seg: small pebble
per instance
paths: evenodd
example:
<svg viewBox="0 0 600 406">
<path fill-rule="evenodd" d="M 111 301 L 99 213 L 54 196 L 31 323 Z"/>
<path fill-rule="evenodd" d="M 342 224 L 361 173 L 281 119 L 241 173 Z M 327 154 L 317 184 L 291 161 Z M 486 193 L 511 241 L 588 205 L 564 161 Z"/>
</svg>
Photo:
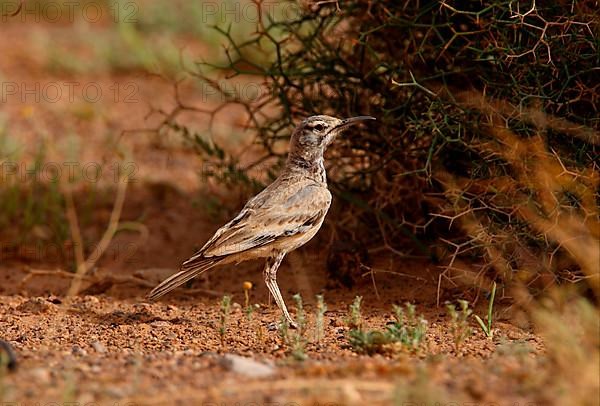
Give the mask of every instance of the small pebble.
<svg viewBox="0 0 600 406">
<path fill-rule="evenodd" d="M 109 397 L 116 398 L 122 398 L 126 396 L 127 394 L 125 390 L 121 388 L 112 386 L 111 387 L 107 387 L 105 388 L 105 392 Z"/>
<path fill-rule="evenodd" d="M 76 356 L 85 356 L 87 355 L 87 351 L 84 350 L 84 349 L 77 345 L 74 345 L 72 348 L 71 353 Z"/>
<path fill-rule="evenodd" d="M 91 343 L 92 348 L 98 353 L 104 353 L 107 351 L 105 346 L 102 343 L 98 341 L 95 341 Z"/>
<path fill-rule="evenodd" d="M 268 364 L 257 361 L 253 359 L 232 354 L 227 354 L 223 356 L 224 364 L 228 369 L 236 373 L 250 377 L 256 378 L 261 377 L 266 377 L 275 374 L 275 367 Z"/>
<path fill-rule="evenodd" d="M 167 321 L 162 320 L 153 321 L 153 322 L 149 324 L 153 327 L 163 328 L 167 328 L 171 326 L 171 325 L 172 324 Z"/>
<path fill-rule="evenodd" d="M 34 381 L 39 384 L 44 384 L 50 381 L 51 376 L 49 371 L 47 369 L 43 368 L 35 368 L 30 371 L 30 373 Z"/>
</svg>

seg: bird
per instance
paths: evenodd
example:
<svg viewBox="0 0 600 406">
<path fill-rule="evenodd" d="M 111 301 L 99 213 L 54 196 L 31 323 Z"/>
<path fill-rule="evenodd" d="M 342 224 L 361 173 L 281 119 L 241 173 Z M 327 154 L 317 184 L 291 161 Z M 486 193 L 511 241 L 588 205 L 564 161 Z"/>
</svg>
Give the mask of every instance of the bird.
<svg viewBox="0 0 600 406">
<path fill-rule="evenodd" d="M 164 280 L 147 295 L 148 300 L 156 300 L 215 266 L 262 258 L 266 259 L 262 275 L 269 291 L 290 327 L 295 328 L 296 324 L 290 315 L 277 283 L 277 272 L 286 254 L 300 247 L 312 239 L 319 230 L 331 205 L 332 196 L 328 188 L 326 170 L 324 164 L 324 152 L 342 131 L 355 124 L 368 120 L 376 120 L 371 116 L 359 116 L 341 119 L 326 115 L 315 115 L 304 119 L 292 132 L 287 160 L 279 176 L 269 185 L 246 203 L 237 216 L 216 231 L 214 235 L 192 256 L 182 263 L 178 272 Z"/>
</svg>

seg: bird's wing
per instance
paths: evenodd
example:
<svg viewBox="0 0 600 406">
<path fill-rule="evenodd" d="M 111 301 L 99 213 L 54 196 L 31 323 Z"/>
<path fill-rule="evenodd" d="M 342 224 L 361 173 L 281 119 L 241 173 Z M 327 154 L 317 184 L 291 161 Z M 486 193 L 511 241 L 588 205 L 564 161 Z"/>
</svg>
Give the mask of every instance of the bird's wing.
<svg viewBox="0 0 600 406">
<path fill-rule="evenodd" d="M 219 229 L 211 239 L 193 256 L 182 264 L 180 271 L 164 281 L 148 294 L 148 298 L 154 300 L 162 296 L 223 261 L 227 256 L 270 244 L 284 238 L 288 238 L 312 231 L 321 224 L 328 210 L 331 200 L 331 193 L 325 188 L 317 184 L 305 181 L 300 181 L 292 184 L 269 188 L 249 201 L 241 212 L 231 221 Z"/>
<path fill-rule="evenodd" d="M 198 253 L 183 264 L 185 265 L 202 258 L 218 257 L 238 253 L 270 244 L 282 238 L 290 237 L 311 230 L 322 222 L 328 210 L 331 200 L 331 194 L 326 188 L 315 183 L 297 184 L 287 193 L 281 193 L 271 190 L 272 199 L 252 199 L 234 219 L 219 229 Z"/>
</svg>

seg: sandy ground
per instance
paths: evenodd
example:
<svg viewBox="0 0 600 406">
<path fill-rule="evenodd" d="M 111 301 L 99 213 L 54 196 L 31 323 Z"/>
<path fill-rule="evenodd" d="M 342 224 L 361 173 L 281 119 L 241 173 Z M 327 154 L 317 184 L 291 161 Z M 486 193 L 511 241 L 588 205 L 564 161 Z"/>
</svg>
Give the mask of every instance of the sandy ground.
<svg viewBox="0 0 600 406">
<path fill-rule="evenodd" d="M 516 393 L 506 376 L 513 372 L 515 381 L 526 370 L 518 365 L 529 361 L 516 353 L 511 356 L 498 355 L 516 343 L 532 352 L 524 357 L 533 357 L 542 350 L 539 337 L 506 323 L 497 323 L 498 331 L 493 341 L 476 334 L 455 351 L 447 318 L 442 312 L 426 308 L 425 316 L 430 323 L 425 348 L 417 353 L 402 351 L 370 356 L 358 354 L 348 347 L 346 323 L 347 311 L 341 301 L 325 314 L 325 337 L 318 342 L 314 342 L 314 306 L 305 307 L 310 315 L 306 349 L 307 361 L 299 362 L 291 357 L 278 332 L 269 330 L 269 323 L 280 318 L 277 309 L 263 305 L 254 312 L 250 321 L 238 305 L 234 305 L 223 343 L 220 338 L 220 310 L 216 299 L 170 300 L 156 304 L 144 303 L 140 298 L 125 300 L 100 295 L 78 297 L 66 300 L 53 296 L 39 297 L 1 296 L 0 326 L 5 339 L 13 345 L 19 357 L 18 371 L 2 378 L 4 400 L 25 402 L 74 401 L 85 403 L 110 404 L 127 401 L 140 404 L 196 404 L 201 401 L 289 402 L 352 403 L 367 401 L 382 404 L 402 398 L 403 381 L 413 385 L 424 375 L 423 394 L 435 389 L 440 400 L 467 399 L 483 402 L 528 400 L 528 393 Z M 254 365 L 239 372 L 223 354 L 235 354 L 269 365 L 267 376 L 261 376 L 261 370 Z M 378 307 L 365 312 L 365 322 L 370 328 L 382 327 L 393 318 Z"/>
</svg>

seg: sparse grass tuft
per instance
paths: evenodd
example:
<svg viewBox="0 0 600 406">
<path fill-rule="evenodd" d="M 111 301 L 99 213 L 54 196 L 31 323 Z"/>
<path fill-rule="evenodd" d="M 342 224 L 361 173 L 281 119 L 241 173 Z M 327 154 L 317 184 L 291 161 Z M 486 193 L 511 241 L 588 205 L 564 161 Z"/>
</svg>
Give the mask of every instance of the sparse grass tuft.
<svg viewBox="0 0 600 406">
<path fill-rule="evenodd" d="M 279 335 L 283 345 L 284 345 L 288 346 L 290 342 L 289 335 L 289 323 L 287 319 L 284 315 L 281 315 L 280 319 L 280 323 L 278 325 L 278 329 Z"/>
<path fill-rule="evenodd" d="M 486 317 L 487 319 L 487 324 L 483 322 L 483 321 L 478 315 L 474 315 L 475 318 L 480 326 L 482 330 L 488 338 L 492 339 L 493 337 L 492 323 L 493 315 L 493 310 L 494 302 L 496 291 L 496 282 L 493 282 L 491 294 L 489 303 L 488 308 L 488 312 Z"/>
<path fill-rule="evenodd" d="M 533 310 L 533 318 L 539 331 L 544 338 L 546 349 L 546 356 L 549 362 L 545 369 L 545 379 L 542 383 L 542 393 L 548 388 L 552 388 L 554 393 L 546 396 L 559 404 L 596 405 L 600 396 L 600 382 L 598 365 L 600 365 L 600 316 L 597 308 L 587 300 L 580 297 L 567 297 L 563 292 L 559 292 L 560 296 L 555 302 L 548 301 L 541 305 L 537 305 Z"/>
<path fill-rule="evenodd" d="M 284 346 L 288 347 L 287 350 L 292 359 L 299 361 L 303 361 L 307 359 L 306 348 L 308 341 L 306 337 L 307 325 L 307 321 L 303 306 L 303 302 L 300 294 L 295 294 L 293 298 L 296 304 L 296 321 L 297 329 L 290 329 L 289 323 L 283 314 L 281 317 L 278 329 L 280 338 Z"/>
<path fill-rule="evenodd" d="M 399 306 L 394 305 L 395 321 L 387 326 L 385 331 L 371 330 L 365 330 L 361 327 L 351 328 L 348 334 L 348 340 L 351 346 L 355 351 L 368 354 L 391 352 L 398 349 L 406 349 L 410 351 L 415 351 L 419 349 L 425 338 L 425 334 L 427 327 L 427 321 L 421 316 L 417 316 L 414 305 L 409 303 L 405 304 L 406 314 L 403 308 Z"/>
<path fill-rule="evenodd" d="M 317 344 L 323 339 L 325 334 L 324 329 L 324 315 L 327 310 L 327 306 L 324 300 L 323 295 L 316 295 L 317 302 L 315 318 L 315 335 L 314 340 Z"/>
<path fill-rule="evenodd" d="M 47 147 L 44 141 L 40 144 L 32 162 L 26 163 L 27 173 L 23 171 L 25 165 L 16 151 L 10 151 L 11 139 L 8 135 L 0 133 L 0 156 L 6 155 L 6 162 L 0 161 L 2 168 L 0 183 L 0 225 L 5 231 L 3 237 L 10 243 L 9 248 L 13 249 L 18 253 L 20 248 L 24 246 L 34 246 L 44 244 L 54 244 L 56 248 L 60 249 L 56 254 L 60 255 L 62 260 L 68 259 L 68 253 L 65 249 L 69 234 L 69 229 L 65 214 L 65 199 L 60 189 L 59 178 L 60 173 L 49 173 L 48 168 L 53 166 L 47 162 Z"/>
<path fill-rule="evenodd" d="M 356 296 L 353 302 L 349 308 L 349 316 L 347 320 L 348 327 L 351 329 L 360 329 L 362 326 L 362 319 L 361 310 L 362 296 Z"/>
<path fill-rule="evenodd" d="M 307 322 L 303 306 L 303 302 L 300 294 L 295 294 L 293 298 L 296 304 L 296 320 L 297 328 L 291 338 L 291 351 L 290 353 L 293 358 L 298 361 L 303 361 L 307 359 L 306 348 L 307 340 L 305 336 L 307 324 Z"/>
<path fill-rule="evenodd" d="M 446 304 L 447 311 L 451 319 L 450 330 L 452 336 L 455 349 L 458 352 L 465 340 L 473 334 L 473 330 L 469 324 L 468 320 L 472 313 L 472 311 L 469 307 L 469 303 L 465 300 L 458 300 L 459 306 L 458 311 L 454 304 L 450 303 Z"/>
<path fill-rule="evenodd" d="M 404 347 L 413 350 L 417 350 L 425 338 L 425 334 L 427 329 L 427 321 L 421 316 L 417 316 L 416 313 L 415 306 L 410 303 L 405 304 L 406 314 L 402 306 L 394 305 L 395 322 L 387 327 L 389 335 L 392 337 L 392 341 L 398 342 Z"/>
<path fill-rule="evenodd" d="M 227 295 L 222 297 L 220 304 L 220 312 L 219 333 L 221 345 L 223 347 L 225 347 L 225 337 L 227 332 L 229 320 L 231 309 L 231 297 Z"/>
<path fill-rule="evenodd" d="M 350 345 L 353 350 L 359 353 L 371 354 L 388 352 L 390 350 L 389 345 L 392 344 L 391 337 L 384 332 L 377 330 L 373 330 L 353 329 L 348 332 L 348 340 Z"/>
</svg>

